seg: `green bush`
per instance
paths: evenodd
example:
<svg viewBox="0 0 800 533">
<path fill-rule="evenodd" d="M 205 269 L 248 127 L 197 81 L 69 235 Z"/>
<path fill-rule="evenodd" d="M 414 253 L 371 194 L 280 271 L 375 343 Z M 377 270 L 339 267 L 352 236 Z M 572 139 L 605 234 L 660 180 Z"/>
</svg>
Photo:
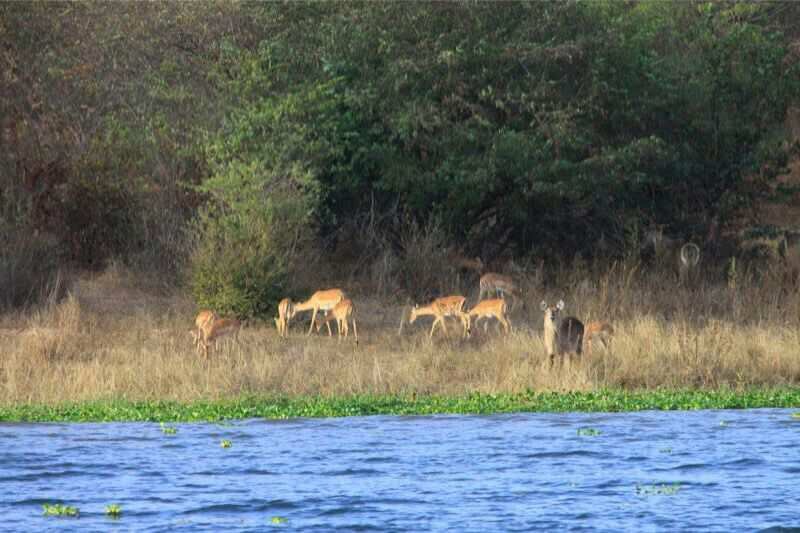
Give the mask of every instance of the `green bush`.
<svg viewBox="0 0 800 533">
<path fill-rule="evenodd" d="M 212 309 L 220 314 L 231 314 L 240 317 L 265 316 L 273 311 L 283 292 L 287 274 L 286 251 L 280 247 L 280 239 L 274 238 L 275 228 L 266 220 L 254 217 L 240 225 L 231 217 L 218 213 L 207 212 L 201 218 L 198 229 L 197 245 L 190 259 L 192 292 L 199 307 Z"/>
</svg>

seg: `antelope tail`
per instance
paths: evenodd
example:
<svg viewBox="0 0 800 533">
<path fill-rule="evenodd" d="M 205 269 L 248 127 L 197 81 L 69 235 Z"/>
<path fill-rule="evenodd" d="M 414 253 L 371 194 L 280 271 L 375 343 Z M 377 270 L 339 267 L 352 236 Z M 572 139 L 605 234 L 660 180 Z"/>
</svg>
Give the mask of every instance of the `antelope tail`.
<svg viewBox="0 0 800 533">
<path fill-rule="evenodd" d="M 680 256 L 681 261 L 684 265 L 688 267 L 692 267 L 696 266 L 699 262 L 700 258 L 700 249 L 696 244 L 692 243 L 686 243 L 681 247 Z"/>
</svg>

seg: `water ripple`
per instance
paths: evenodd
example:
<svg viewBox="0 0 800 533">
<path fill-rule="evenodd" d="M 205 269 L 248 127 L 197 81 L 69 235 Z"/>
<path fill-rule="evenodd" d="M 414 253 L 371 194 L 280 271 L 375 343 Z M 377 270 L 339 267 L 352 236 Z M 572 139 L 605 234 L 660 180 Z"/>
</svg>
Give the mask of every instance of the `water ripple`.
<svg viewBox="0 0 800 533">
<path fill-rule="evenodd" d="M 215 424 L 180 424 L 176 435 L 163 435 L 153 423 L 105 424 L 0 424 L 0 436 L 7 444 L 0 458 L 0 530 L 35 531 L 51 529 L 177 531 L 263 531 L 277 524 L 298 531 L 472 531 L 589 530 L 593 531 L 684 530 L 722 531 L 737 530 L 790 531 L 797 525 L 795 480 L 800 471 L 796 450 L 798 424 L 788 424 L 789 410 L 650 412 L 623 414 L 524 414 L 483 416 L 379 417 L 277 421 L 251 420 L 222 426 Z M 42 517 L 42 504 L 59 503 L 80 508 L 81 518 L 73 520 Z M 123 517 L 114 522 L 105 516 L 105 505 L 120 503 Z M 597 436 L 575 436 L 578 428 L 599 428 Z M 218 444 L 222 438 L 233 440 L 234 446 L 223 451 Z"/>
</svg>

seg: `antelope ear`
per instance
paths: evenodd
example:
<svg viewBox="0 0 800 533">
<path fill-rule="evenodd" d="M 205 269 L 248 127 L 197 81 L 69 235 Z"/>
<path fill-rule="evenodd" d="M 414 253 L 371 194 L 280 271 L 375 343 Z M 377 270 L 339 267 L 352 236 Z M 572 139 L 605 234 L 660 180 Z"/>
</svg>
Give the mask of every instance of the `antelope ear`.
<svg viewBox="0 0 800 533">
<path fill-rule="evenodd" d="M 559 300 L 557 307 L 559 310 L 563 310 L 563 309 L 565 305 L 563 300 Z"/>
<path fill-rule="evenodd" d="M 540 304 L 540 308 L 543 312 L 544 311 L 547 309 L 547 304 L 545 300 L 542 300 Z"/>
</svg>

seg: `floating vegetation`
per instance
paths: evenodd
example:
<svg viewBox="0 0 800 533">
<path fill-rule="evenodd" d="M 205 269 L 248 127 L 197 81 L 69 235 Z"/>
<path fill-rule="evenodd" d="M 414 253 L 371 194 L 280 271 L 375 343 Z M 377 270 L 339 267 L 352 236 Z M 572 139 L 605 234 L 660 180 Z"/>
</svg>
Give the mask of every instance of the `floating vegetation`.
<svg viewBox="0 0 800 533">
<path fill-rule="evenodd" d="M 376 415 L 484 414 L 520 412 L 611 412 L 653 410 L 737 409 L 748 408 L 800 408 L 800 388 L 784 389 L 724 390 L 645 390 L 635 391 L 613 390 L 570 392 L 545 392 L 529 391 L 512 394 L 471 393 L 457 396 L 413 395 L 291 396 L 247 396 L 217 400 L 200 400 L 192 402 L 111 400 L 51 405 L 0 405 L 0 421 L 17 422 L 61 421 L 66 422 L 113 421 L 189 422 L 194 421 L 216 421 L 251 418 L 283 419 L 297 417 L 330 417 Z"/>
<path fill-rule="evenodd" d="M 646 496 L 653 495 L 673 495 L 680 491 L 682 487 L 680 483 L 670 484 L 642 485 L 637 483 L 635 489 L 637 494 Z"/>
<path fill-rule="evenodd" d="M 670 454 L 672 453 L 672 448 L 670 447 L 664 447 L 666 448 L 662 448 L 658 451 L 661 453 Z"/>
<path fill-rule="evenodd" d="M 597 436 L 601 434 L 601 431 L 597 429 L 593 428 L 578 428 L 577 433 L 577 435 L 582 436 Z"/>
<path fill-rule="evenodd" d="M 224 440 L 221 440 L 221 447 L 224 448 L 230 448 L 232 445 L 231 441 L 226 439 L 222 439 Z"/>
<path fill-rule="evenodd" d="M 46 516 L 75 517 L 79 516 L 79 510 L 75 507 L 59 504 L 49 504 L 45 503 L 43 506 L 43 515 Z"/>
<path fill-rule="evenodd" d="M 166 425 L 162 422 L 161 421 L 160 427 L 163 434 L 170 435 L 175 435 L 177 432 L 177 428 L 170 426 Z"/>
<path fill-rule="evenodd" d="M 271 523 L 274 525 L 278 525 L 287 523 L 288 519 L 284 517 L 279 516 L 275 516 L 271 518 Z"/>
<path fill-rule="evenodd" d="M 122 510 L 120 504 L 110 504 L 105 507 L 105 514 L 110 517 L 117 519 L 121 517 Z"/>
<path fill-rule="evenodd" d="M 796 419 L 800 419 L 800 412 L 796 412 L 792 414 L 792 418 Z"/>
</svg>

